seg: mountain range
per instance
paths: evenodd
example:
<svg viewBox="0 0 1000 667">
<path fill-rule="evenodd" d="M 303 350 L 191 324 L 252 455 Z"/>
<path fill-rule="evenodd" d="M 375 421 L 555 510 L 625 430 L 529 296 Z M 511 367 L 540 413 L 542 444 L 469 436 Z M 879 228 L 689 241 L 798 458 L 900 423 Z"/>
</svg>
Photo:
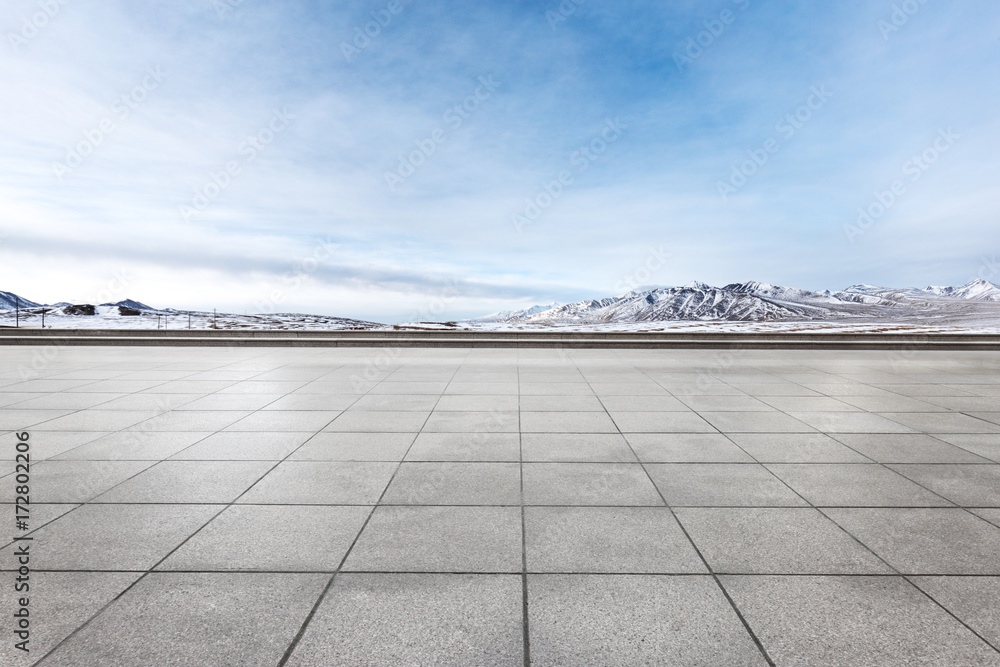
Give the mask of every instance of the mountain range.
<svg viewBox="0 0 1000 667">
<path fill-rule="evenodd" d="M 476 323 L 543 324 L 552 325 L 671 321 L 798 321 L 859 319 L 904 321 L 914 319 L 968 318 L 1000 321 L 1000 287 L 986 280 L 978 279 L 959 287 L 889 288 L 860 284 L 838 291 L 812 291 L 757 282 L 733 283 L 720 288 L 696 281 L 679 287 L 657 287 L 630 291 L 620 295 L 560 305 L 536 306 L 520 310 L 502 312 L 471 320 Z"/>
<path fill-rule="evenodd" d="M 68 302 L 60 302 L 53 304 L 43 304 L 35 302 L 10 292 L 0 291 L 0 310 L 8 310 L 36 308 L 49 308 L 53 309 L 53 314 L 59 314 L 55 311 L 60 311 L 72 305 Z M 101 306 L 117 306 L 140 310 L 154 311 L 156 309 L 137 301 L 130 299 L 125 299 L 115 303 L 108 303 L 98 304 Z"/>
<path fill-rule="evenodd" d="M 644 287 L 615 296 L 563 304 L 536 305 L 521 310 L 507 311 L 465 321 L 472 325 L 512 324 L 545 326 L 647 323 L 676 321 L 713 322 L 819 322 L 895 323 L 916 322 L 935 325 L 1000 326 L 1000 286 L 979 278 L 962 286 L 930 286 L 923 288 L 888 288 L 859 283 L 838 291 L 813 291 L 758 282 L 731 283 L 720 288 L 696 281 L 679 287 Z M 66 326 L 83 326 L 88 314 L 98 319 L 139 314 L 188 317 L 188 311 L 157 309 L 131 299 L 94 306 L 72 305 L 66 302 L 44 305 L 8 292 L 0 291 L 0 310 L 13 311 L 16 303 L 23 311 L 22 320 L 31 309 L 37 314 L 44 307 L 50 320 L 66 319 Z M 244 316 L 247 326 L 265 326 L 279 322 L 307 322 L 304 315 L 286 313 L 272 316 Z M 361 327 L 366 328 L 383 325 L 328 316 L 307 316 L 316 319 L 315 326 Z M 216 326 L 216 315 L 191 311 L 192 315 Z"/>
</svg>

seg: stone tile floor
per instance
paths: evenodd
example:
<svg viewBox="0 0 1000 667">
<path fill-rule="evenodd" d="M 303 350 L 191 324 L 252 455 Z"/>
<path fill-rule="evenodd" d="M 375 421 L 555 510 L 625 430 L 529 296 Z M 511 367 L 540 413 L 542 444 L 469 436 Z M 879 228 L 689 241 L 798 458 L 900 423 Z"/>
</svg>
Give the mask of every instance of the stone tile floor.
<svg viewBox="0 0 1000 667">
<path fill-rule="evenodd" d="M 0 516 L 1 664 L 6 665 L 482 665 L 1000 665 L 1000 353 L 703 350 L 375 349 L 0 347 Z M 32 502 L 27 532 L 15 527 L 15 432 L 30 433 Z M 14 536 L 30 537 L 30 594 L 15 594 L 16 567 Z M 16 597 L 30 597 L 30 655 L 14 649 Z"/>
</svg>

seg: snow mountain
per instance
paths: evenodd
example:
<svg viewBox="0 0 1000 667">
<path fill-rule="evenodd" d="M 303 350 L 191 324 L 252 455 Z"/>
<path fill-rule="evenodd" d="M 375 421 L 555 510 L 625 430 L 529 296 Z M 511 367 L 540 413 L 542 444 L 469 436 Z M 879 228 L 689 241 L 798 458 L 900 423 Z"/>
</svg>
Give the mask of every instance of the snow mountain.
<svg viewBox="0 0 1000 667">
<path fill-rule="evenodd" d="M 99 304 L 102 306 L 116 306 L 134 309 L 137 310 L 143 310 L 154 311 L 156 309 L 143 303 L 127 298 L 126 299 L 113 303 L 109 303 Z"/>
<path fill-rule="evenodd" d="M 928 286 L 922 291 L 941 296 L 971 300 L 1000 302 L 1000 287 L 988 281 L 981 279 L 977 279 L 961 287 L 940 287 Z"/>
<path fill-rule="evenodd" d="M 987 305 L 992 302 L 1000 304 L 1000 288 L 987 281 L 977 280 L 960 287 L 930 288 L 924 290 L 913 288 L 885 288 L 868 285 L 855 285 L 841 291 L 813 291 L 758 282 L 733 283 L 720 288 L 696 281 L 680 287 L 635 290 L 616 296 L 561 305 L 539 306 L 487 316 L 469 321 L 479 323 L 492 322 L 557 325 L 673 321 L 739 321 L 746 322 L 880 319 L 903 320 L 913 317 L 942 317 L 961 314 L 1000 320 L 1000 308 Z"/>
<path fill-rule="evenodd" d="M 39 307 L 41 304 L 36 303 L 13 293 L 0 291 L 0 309 L 5 310 L 14 310 L 18 307 L 23 308 Z"/>
</svg>

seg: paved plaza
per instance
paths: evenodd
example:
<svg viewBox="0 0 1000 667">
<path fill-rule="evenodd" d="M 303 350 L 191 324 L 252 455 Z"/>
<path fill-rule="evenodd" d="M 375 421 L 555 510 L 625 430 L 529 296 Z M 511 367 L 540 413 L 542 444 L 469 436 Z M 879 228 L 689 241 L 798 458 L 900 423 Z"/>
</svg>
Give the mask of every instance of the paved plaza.
<svg viewBox="0 0 1000 667">
<path fill-rule="evenodd" d="M 1000 353 L 921 351 L 337 348 L 30 347 L 0 346 L 0 501 L 6 508 L 0 516 L 0 665 L 261 665 L 868 665 L 1000 666 Z M 26 531 L 15 527 L 17 433 L 27 432 L 30 449 L 30 514 Z M 30 655 L 14 648 L 20 597 L 30 597 Z M 19 550 L 30 544 L 30 593 L 15 593 Z"/>
</svg>

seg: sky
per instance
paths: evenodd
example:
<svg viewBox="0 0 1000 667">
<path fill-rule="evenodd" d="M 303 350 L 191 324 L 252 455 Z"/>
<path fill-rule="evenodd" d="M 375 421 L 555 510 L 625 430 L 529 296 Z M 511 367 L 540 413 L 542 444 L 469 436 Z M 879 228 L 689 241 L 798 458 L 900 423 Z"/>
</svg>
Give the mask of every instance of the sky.
<svg viewBox="0 0 1000 667">
<path fill-rule="evenodd" d="M 758 281 L 824 291 L 864 283 L 888 286 L 960 285 L 978 277 L 1000 281 L 1000 8 L 994 0 L 849 0 L 833 3 L 748 0 L 575 0 L 555 1 L 363 0 L 347 3 L 294 0 L 181 0 L 159 1 L 5 0 L 0 21 L 0 288 L 39 302 L 95 303 L 131 298 L 159 307 L 257 313 L 306 312 L 394 323 L 465 318 L 507 309 L 615 295 L 640 286 Z"/>
</svg>

